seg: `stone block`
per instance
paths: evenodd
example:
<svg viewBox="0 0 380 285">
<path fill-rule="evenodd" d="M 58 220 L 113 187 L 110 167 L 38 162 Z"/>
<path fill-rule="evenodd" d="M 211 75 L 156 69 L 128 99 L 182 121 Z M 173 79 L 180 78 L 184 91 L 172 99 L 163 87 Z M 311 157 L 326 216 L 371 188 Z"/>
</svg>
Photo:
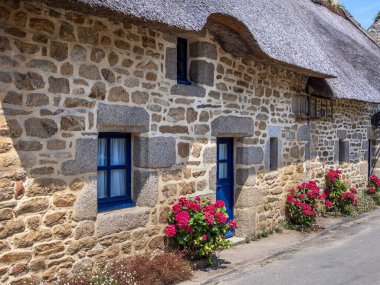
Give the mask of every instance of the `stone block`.
<svg viewBox="0 0 380 285">
<path fill-rule="evenodd" d="M 35 107 L 47 105 L 49 104 L 49 98 L 46 94 L 36 93 L 32 93 L 27 95 L 26 104 L 26 106 L 31 107 Z"/>
<path fill-rule="evenodd" d="M 310 125 L 303 125 L 299 127 L 297 131 L 297 141 L 311 141 L 311 132 Z"/>
<path fill-rule="evenodd" d="M 235 220 L 238 224 L 239 226 L 236 230 L 236 236 L 241 237 L 247 237 L 251 238 L 254 236 L 256 228 L 256 209 L 254 208 L 249 208 L 247 209 L 236 209 L 235 212 Z"/>
<path fill-rule="evenodd" d="M 25 214 L 42 212 L 43 211 L 47 210 L 49 206 L 49 202 L 47 198 L 30 198 L 32 199 L 25 200 L 17 207 L 15 212 L 17 216 Z"/>
<path fill-rule="evenodd" d="M 253 136 L 254 130 L 254 123 L 252 118 L 245 117 L 229 116 L 220 116 L 212 121 L 211 128 L 212 136 L 217 137 L 248 137 Z"/>
<path fill-rule="evenodd" d="M 68 79 L 64 78 L 59 78 L 49 77 L 49 92 L 57 94 L 56 93 L 70 94 L 70 87 Z"/>
<path fill-rule="evenodd" d="M 25 121 L 25 127 L 27 135 L 32 137 L 47 138 L 48 138 L 54 135 L 58 130 L 58 128 L 56 124 L 53 120 L 49 119 L 39 118 L 30 118 Z"/>
<path fill-rule="evenodd" d="M 116 105 L 100 104 L 98 109 L 97 120 L 97 125 L 99 130 L 112 131 L 112 130 L 116 131 L 135 132 L 140 133 L 149 131 L 149 124 L 150 118 L 148 112 L 144 108 L 136 107 L 132 107 L 124 105 Z"/>
<path fill-rule="evenodd" d="M 75 159 L 67 161 L 62 164 L 62 174 L 67 175 L 75 175 L 83 173 L 96 172 L 97 170 L 97 140 L 90 138 L 80 138 L 82 139 L 77 139 L 76 144 Z"/>
<path fill-rule="evenodd" d="M 209 147 L 205 148 L 204 152 L 203 153 L 203 163 L 207 164 L 211 163 L 215 163 L 217 162 L 216 153 L 216 148 L 214 145 L 213 147 Z"/>
<path fill-rule="evenodd" d="M 347 137 L 347 130 L 337 130 L 337 138 L 343 140 L 345 140 Z"/>
<path fill-rule="evenodd" d="M 209 86 L 213 86 L 214 84 L 214 76 L 215 66 L 211 63 L 207 62 L 203 60 L 192 60 L 190 65 L 189 76 L 191 81 L 199 84 L 203 84 Z"/>
<path fill-rule="evenodd" d="M 69 115 L 70 116 L 65 116 L 61 117 L 60 126 L 61 130 L 68 131 L 84 131 L 85 129 L 85 119 L 86 118 L 77 116 Z"/>
<path fill-rule="evenodd" d="M 216 166 L 212 168 L 209 172 L 209 189 L 213 191 L 217 190 L 216 189 L 216 176 L 217 168 Z"/>
<path fill-rule="evenodd" d="M 281 137 L 281 127 L 279 126 L 269 125 L 268 130 L 268 137 Z"/>
<path fill-rule="evenodd" d="M 206 42 L 194 42 L 190 44 L 190 57 L 204 57 L 215 60 L 217 59 L 217 48 L 214 44 Z"/>
<path fill-rule="evenodd" d="M 66 183 L 62 180 L 57 178 L 41 178 L 43 177 L 34 179 L 28 181 L 26 187 L 26 194 L 30 197 L 44 195 L 49 195 L 56 192 L 64 191 L 67 187 Z"/>
<path fill-rule="evenodd" d="M 175 138 L 171 137 L 154 137 L 150 138 L 142 137 L 135 137 L 134 142 L 134 164 L 136 167 L 147 168 L 164 168 L 172 166 L 176 163 L 176 142 Z"/>
<path fill-rule="evenodd" d="M 97 214 L 97 221 L 96 236 L 100 237 L 124 231 L 126 231 L 145 226 L 149 220 L 149 208 L 137 207 L 132 207 L 134 208 L 129 208 L 112 212 Z"/>
<path fill-rule="evenodd" d="M 134 195 L 133 195 L 137 205 L 140 206 L 152 207 L 156 205 L 157 200 L 158 196 L 158 176 L 156 172 L 135 170 L 134 173 L 134 188 L 133 186 Z"/>
<path fill-rule="evenodd" d="M 87 220 L 92 220 L 96 218 L 97 214 L 97 177 L 90 177 L 84 186 L 81 193 L 80 193 L 74 206 L 73 218 L 78 221 Z"/>
<path fill-rule="evenodd" d="M 177 78 L 177 49 L 175 48 L 168 48 L 166 49 L 165 64 L 165 71 L 166 69 L 165 77 L 169 79 L 176 80 Z"/>
<path fill-rule="evenodd" d="M 247 208 L 257 206 L 263 203 L 263 199 L 261 191 L 259 189 L 250 187 L 241 187 L 243 188 L 238 188 L 234 191 L 236 191 L 235 198 L 235 208 Z"/>
<path fill-rule="evenodd" d="M 177 84 L 175 85 L 173 85 L 170 90 L 171 95 L 177 95 L 193 97 L 205 97 L 206 93 L 206 90 L 202 87 L 193 85 Z"/>
<path fill-rule="evenodd" d="M 236 151 L 236 162 L 239 164 L 249 165 L 252 164 L 260 164 L 263 162 L 264 156 L 264 152 L 262 147 L 238 147 Z"/>
<path fill-rule="evenodd" d="M 239 185 L 252 186 L 256 184 L 256 173 L 255 168 L 249 168 L 247 169 L 237 169 L 236 172 L 236 183 Z"/>
</svg>

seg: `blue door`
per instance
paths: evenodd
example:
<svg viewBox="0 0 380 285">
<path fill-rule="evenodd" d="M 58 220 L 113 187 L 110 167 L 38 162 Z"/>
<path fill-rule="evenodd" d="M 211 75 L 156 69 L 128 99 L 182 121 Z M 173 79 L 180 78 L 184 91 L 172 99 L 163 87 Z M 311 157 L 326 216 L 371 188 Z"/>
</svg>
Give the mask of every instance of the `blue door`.
<svg viewBox="0 0 380 285">
<path fill-rule="evenodd" d="M 233 154 L 233 138 L 217 138 L 217 185 L 216 200 L 222 200 L 225 202 L 227 213 L 229 217 L 228 220 L 233 219 L 234 215 L 234 180 L 233 173 L 234 175 Z M 232 237 L 234 233 L 232 230 L 226 234 L 226 237 Z"/>
</svg>

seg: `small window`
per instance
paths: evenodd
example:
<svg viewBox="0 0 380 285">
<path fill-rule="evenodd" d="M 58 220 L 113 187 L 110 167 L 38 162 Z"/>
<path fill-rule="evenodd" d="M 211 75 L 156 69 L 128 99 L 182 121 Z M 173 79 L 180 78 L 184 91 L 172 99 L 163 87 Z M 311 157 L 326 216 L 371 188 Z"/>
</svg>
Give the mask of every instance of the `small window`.
<svg viewBox="0 0 380 285">
<path fill-rule="evenodd" d="M 278 140 L 279 139 L 271 137 L 273 138 L 270 138 L 270 148 L 269 146 L 270 152 L 270 163 L 269 167 L 270 171 L 276 171 L 278 168 Z"/>
<path fill-rule="evenodd" d="M 339 164 L 348 163 L 349 161 L 349 141 L 339 140 Z"/>
<path fill-rule="evenodd" d="M 178 38 L 177 41 L 177 82 L 181 84 L 190 84 L 190 83 L 187 78 L 187 63 L 188 59 L 187 55 L 188 51 L 188 44 L 186 39 L 182 38 Z"/>
<path fill-rule="evenodd" d="M 98 208 L 100 211 L 125 207 L 133 206 L 136 204 L 132 201 L 131 190 L 131 138 L 130 134 L 112 133 L 100 133 L 98 140 L 98 155 L 97 178 Z"/>
</svg>

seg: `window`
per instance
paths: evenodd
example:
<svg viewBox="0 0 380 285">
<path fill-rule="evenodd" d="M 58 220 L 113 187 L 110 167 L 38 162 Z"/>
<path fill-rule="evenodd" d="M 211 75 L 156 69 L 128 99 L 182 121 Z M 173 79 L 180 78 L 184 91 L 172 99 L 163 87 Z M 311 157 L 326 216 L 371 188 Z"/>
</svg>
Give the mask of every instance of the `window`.
<svg viewBox="0 0 380 285">
<path fill-rule="evenodd" d="M 349 141 L 339 140 L 339 164 L 348 163 L 349 161 Z"/>
<path fill-rule="evenodd" d="M 133 206 L 136 204 L 132 201 L 131 190 L 131 138 L 130 134 L 112 133 L 100 133 L 98 140 L 98 156 L 97 179 L 98 207 L 99 210 L 104 210 L 115 209 L 125 207 Z"/>
<path fill-rule="evenodd" d="M 177 82 L 181 84 L 192 84 L 188 81 L 187 76 L 187 62 L 188 58 L 187 57 L 188 47 L 187 40 L 183 38 L 178 38 L 177 41 Z"/>
<path fill-rule="evenodd" d="M 273 137 L 271 138 L 270 139 L 270 144 L 269 148 L 270 154 L 270 161 L 269 169 L 270 171 L 274 171 L 278 169 L 278 139 Z"/>
<path fill-rule="evenodd" d="M 320 118 L 333 118 L 333 101 L 328 99 L 307 95 L 308 96 L 302 95 L 295 95 L 292 99 L 292 110 L 298 119 L 299 118 L 317 119 Z"/>
</svg>

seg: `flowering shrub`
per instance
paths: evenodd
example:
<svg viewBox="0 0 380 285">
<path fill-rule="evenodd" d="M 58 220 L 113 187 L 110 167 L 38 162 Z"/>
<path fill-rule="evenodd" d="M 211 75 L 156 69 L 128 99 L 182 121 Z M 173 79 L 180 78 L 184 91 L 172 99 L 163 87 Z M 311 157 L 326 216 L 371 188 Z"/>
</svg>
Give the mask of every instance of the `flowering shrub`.
<svg viewBox="0 0 380 285">
<path fill-rule="evenodd" d="M 320 193 L 320 189 L 319 188 L 314 181 L 309 181 L 311 182 L 303 183 L 296 188 L 298 189 L 291 189 L 288 195 L 287 200 L 287 210 L 289 222 L 294 225 L 298 225 L 304 227 L 310 227 L 313 223 L 314 225 L 317 213 L 318 204 L 324 201 L 325 195 Z"/>
<path fill-rule="evenodd" d="M 172 239 L 183 249 L 189 253 L 191 258 L 198 258 L 209 257 L 217 250 L 227 248 L 231 246 L 231 242 L 225 239 L 225 234 L 231 229 L 237 228 L 237 223 L 233 220 L 227 221 L 228 217 L 224 202 L 220 200 L 213 203 L 208 199 L 202 199 L 196 196 L 194 200 L 184 198 L 180 198 L 178 202 L 173 205 L 169 218 L 169 224 L 165 230 L 165 234 Z"/>
<path fill-rule="evenodd" d="M 334 212 L 339 212 L 343 214 L 349 214 L 347 207 L 351 205 L 357 206 L 358 202 L 356 198 L 357 190 L 353 188 L 349 189 L 346 184 L 342 182 L 340 178 L 341 172 L 340 170 L 331 168 L 325 176 L 326 186 L 325 190 L 326 200 L 325 205 L 326 203 L 327 208 L 336 210 Z"/>
<path fill-rule="evenodd" d="M 370 195 L 376 194 L 376 193 L 380 192 L 380 178 L 376 176 L 370 176 L 368 182 L 368 188 L 367 193 Z"/>
</svg>

